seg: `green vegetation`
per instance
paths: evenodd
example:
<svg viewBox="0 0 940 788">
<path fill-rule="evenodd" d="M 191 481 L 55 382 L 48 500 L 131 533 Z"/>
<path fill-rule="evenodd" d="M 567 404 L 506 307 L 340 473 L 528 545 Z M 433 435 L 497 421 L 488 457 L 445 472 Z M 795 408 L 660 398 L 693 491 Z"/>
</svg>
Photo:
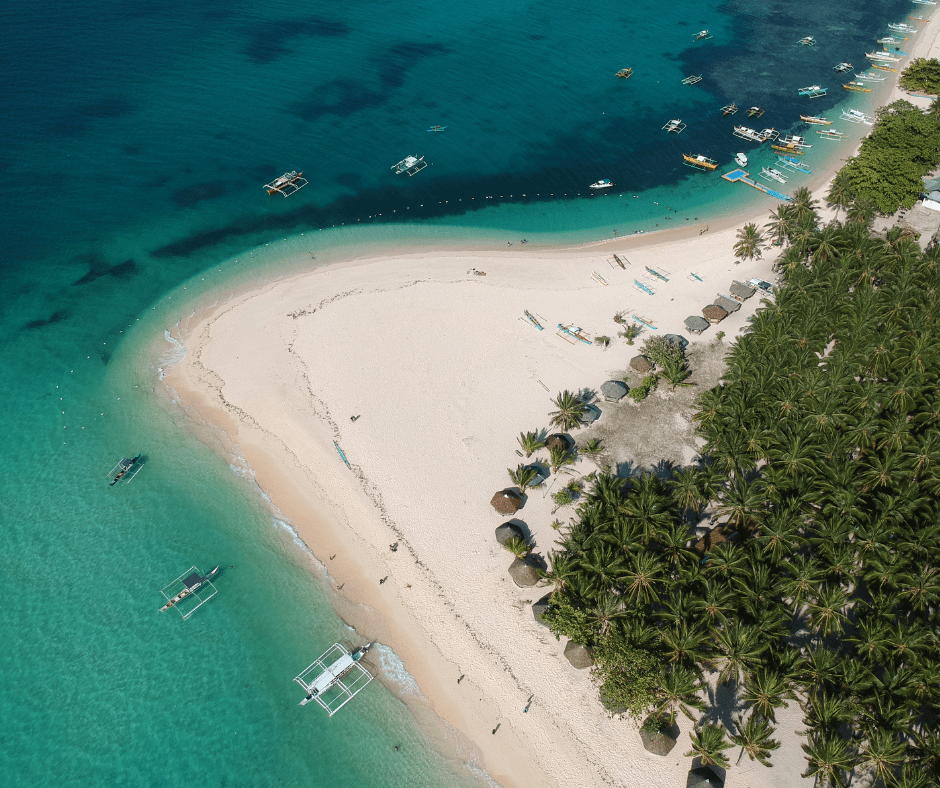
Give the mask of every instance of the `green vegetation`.
<svg viewBox="0 0 940 788">
<path fill-rule="evenodd" d="M 913 206 L 923 188 L 922 178 L 940 163 L 940 122 L 934 113 L 925 113 L 908 102 L 899 100 L 879 110 L 877 123 L 868 137 L 863 140 L 859 154 L 848 161 L 840 174 L 843 180 L 840 186 L 856 201 L 863 199 L 871 202 L 879 212 L 887 214 Z M 836 204 L 843 205 L 845 197 Z"/>
<path fill-rule="evenodd" d="M 915 58 L 903 71 L 900 78 L 900 86 L 906 90 L 935 94 L 940 93 L 940 62 L 936 59 Z"/>
<path fill-rule="evenodd" d="M 557 396 L 553 402 L 559 410 L 550 413 L 550 425 L 566 430 L 581 426 L 581 418 L 588 407 L 577 395 L 565 390 Z"/>
<path fill-rule="evenodd" d="M 632 323 L 628 324 L 623 322 L 623 327 L 621 331 L 618 332 L 618 336 L 626 339 L 628 345 L 633 345 L 635 338 L 641 333 L 641 327 Z"/>
<path fill-rule="evenodd" d="M 649 393 L 655 389 L 658 381 L 657 375 L 653 374 L 644 377 L 640 385 L 629 390 L 628 395 L 634 402 L 640 402 L 647 397 Z"/>
<path fill-rule="evenodd" d="M 516 558 L 523 559 L 528 555 L 531 549 L 527 542 L 522 538 L 518 536 L 512 536 L 505 542 L 504 547 L 516 557 Z"/>
<path fill-rule="evenodd" d="M 738 258 L 738 262 L 747 259 L 761 258 L 763 249 L 764 240 L 762 235 L 755 224 L 751 223 L 746 225 L 737 232 L 737 240 L 734 246 L 734 256 Z"/>
<path fill-rule="evenodd" d="M 545 440 L 541 436 L 539 432 L 527 432 L 520 434 L 517 440 L 520 446 L 525 452 L 527 458 L 531 457 L 532 453 L 545 446 Z"/>
<path fill-rule="evenodd" d="M 700 395 L 696 417 L 704 462 L 664 480 L 649 472 L 624 479 L 601 473 L 579 500 L 572 523 L 563 530 L 544 580 L 554 586 L 547 620 L 554 631 L 593 649 L 593 676 L 605 705 L 614 713 L 697 716 L 705 708 L 704 675 L 711 670 L 736 694 L 740 713 L 731 732 L 704 720 L 695 728 L 690 755 L 727 768 L 729 747 L 767 766 L 779 744 L 774 737 L 776 710 L 797 702 L 803 714 L 807 772 L 822 785 L 843 785 L 849 771 L 870 772 L 874 786 L 925 786 L 940 783 L 940 563 L 940 247 L 922 252 L 910 235 L 894 228 L 883 238 L 869 237 L 871 202 L 856 193 L 851 201 L 830 192 L 846 210 L 846 223 L 821 227 L 808 191 L 772 215 L 783 248 L 777 264 L 785 280 L 773 303 L 766 302 L 729 353 L 723 384 Z M 881 118 L 903 118 L 916 150 L 925 140 L 915 134 L 923 122 L 895 103 Z M 656 383 L 654 374 L 629 395 Z M 706 505 L 713 522 L 698 523 Z"/>
</svg>

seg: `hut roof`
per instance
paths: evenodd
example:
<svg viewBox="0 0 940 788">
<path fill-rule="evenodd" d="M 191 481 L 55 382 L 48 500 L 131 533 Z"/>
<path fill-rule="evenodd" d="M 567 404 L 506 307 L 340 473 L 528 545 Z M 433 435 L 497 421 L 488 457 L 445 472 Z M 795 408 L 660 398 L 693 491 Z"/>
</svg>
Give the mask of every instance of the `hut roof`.
<svg viewBox="0 0 940 788">
<path fill-rule="evenodd" d="M 550 605 L 551 593 L 547 593 L 541 598 L 537 602 L 533 603 L 532 608 L 533 615 L 536 621 L 543 626 L 548 626 L 547 622 L 544 621 L 541 616 L 548 610 Z"/>
<path fill-rule="evenodd" d="M 750 298 L 755 292 L 755 288 L 736 280 L 734 280 L 729 290 L 732 296 L 737 298 L 744 299 Z"/>
<path fill-rule="evenodd" d="M 722 788 L 723 782 L 708 766 L 701 766 L 690 770 L 688 775 L 686 788 Z"/>
<path fill-rule="evenodd" d="M 705 318 L 711 323 L 717 323 L 727 317 L 727 311 L 723 308 L 715 304 L 711 304 L 703 308 L 702 312 Z"/>
<path fill-rule="evenodd" d="M 596 421 L 601 416 L 601 409 L 594 405 L 586 405 L 580 417 L 581 424 L 590 424 Z"/>
<path fill-rule="evenodd" d="M 645 750 L 656 755 L 663 756 L 668 755 L 677 743 L 676 739 L 663 733 L 647 731 L 641 727 L 640 735 Z"/>
<path fill-rule="evenodd" d="M 701 553 L 706 553 L 726 541 L 732 534 L 725 530 L 722 525 L 713 528 L 695 543 L 694 548 Z"/>
<path fill-rule="evenodd" d="M 539 575 L 535 567 L 531 565 L 523 559 L 516 558 L 508 569 L 509 573 L 515 584 L 519 587 L 523 588 L 535 586 L 539 579 Z"/>
<path fill-rule="evenodd" d="M 694 333 L 700 333 L 708 328 L 710 324 L 705 318 L 697 315 L 690 315 L 685 319 L 684 323 L 687 329 L 688 330 Z"/>
<path fill-rule="evenodd" d="M 601 384 L 600 391 L 605 400 L 610 401 L 617 401 L 625 396 L 628 391 L 628 387 L 624 382 L 611 380 Z"/>
<path fill-rule="evenodd" d="M 652 369 L 652 365 L 647 357 L 643 355 L 639 355 L 632 358 L 629 363 L 631 368 L 641 374 L 649 373 Z"/>
<path fill-rule="evenodd" d="M 684 349 L 688 346 L 689 342 L 686 338 L 678 334 L 664 334 L 663 338 L 672 344 L 680 347 Z"/>
<path fill-rule="evenodd" d="M 545 445 L 550 450 L 553 448 L 561 448 L 565 450 L 571 450 L 574 445 L 574 441 L 569 435 L 562 433 L 557 433 L 549 436 L 546 440 Z"/>
<path fill-rule="evenodd" d="M 505 545 L 511 538 L 516 537 L 521 539 L 525 539 L 525 535 L 522 526 L 510 521 L 503 524 L 495 529 L 495 534 L 497 542 L 501 545 Z"/>
<path fill-rule="evenodd" d="M 731 299 L 719 294 L 717 295 L 714 303 L 723 308 L 730 314 L 739 310 L 741 305 L 738 301 Z"/>
<path fill-rule="evenodd" d="M 504 515 L 512 515 L 522 507 L 523 503 L 521 495 L 515 489 L 509 488 L 495 493 L 490 503 L 499 514 Z"/>
<path fill-rule="evenodd" d="M 572 640 L 569 640 L 564 649 L 564 655 L 571 665 L 578 670 L 585 669 L 592 666 L 594 662 L 590 652 L 587 648 L 579 644 Z"/>
</svg>

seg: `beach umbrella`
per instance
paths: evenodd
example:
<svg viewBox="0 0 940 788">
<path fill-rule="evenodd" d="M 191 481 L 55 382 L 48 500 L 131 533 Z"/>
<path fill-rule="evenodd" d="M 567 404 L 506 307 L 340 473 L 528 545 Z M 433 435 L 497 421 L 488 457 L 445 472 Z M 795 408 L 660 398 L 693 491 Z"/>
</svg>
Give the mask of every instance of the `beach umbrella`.
<svg viewBox="0 0 940 788">
<path fill-rule="evenodd" d="M 611 380 L 602 384 L 600 388 L 601 393 L 606 401 L 616 402 L 623 398 L 628 393 L 628 387 L 624 382 Z"/>
<path fill-rule="evenodd" d="M 594 663 L 593 659 L 589 650 L 585 647 L 569 639 L 564 650 L 564 656 L 574 668 L 581 670 L 591 667 Z"/>
<path fill-rule="evenodd" d="M 499 544 L 504 546 L 508 541 L 514 537 L 525 540 L 524 530 L 519 525 L 513 522 L 509 521 L 496 528 L 495 533 L 496 539 Z"/>
<path fill-rule="evenodd" d="M 545 595 L 532 605 L 532 609 L 533 615 L 536 621 L 543 626 L 548 627 L 548 624 L 540 617 L 550 608 L 551 592 Z"/>
<path fill-rule="evenodd" d="M 525 588 L 535 586 L 539 579 L 539 575 L 536 568 L 523 559 L 516 558 L 509 568 L 509 573 L 515 584 L 521 588 Z"/>
<path fill-rule="evenodd" d="M 494 494 L 490 502 L 494 509 L 500 514 L 506 516 L 514 514 L 523 506 L 522 496 L 514 489 L 508 488 Z"/>
<path fill-rule="evenodd" d="M 586 405 L 580 419 L 583 425 L 591 424 L 599 418 L 601 414 L 601 410 L 594 405 Z"/>
<path fill-rule="evenodd" d="M 632 358 L 629 363 L 631 368 L 639 374 L 648 374 L 652 369 L 652 365 L 647 357 L 643 355 L 639 355 Z"/>
</svg>

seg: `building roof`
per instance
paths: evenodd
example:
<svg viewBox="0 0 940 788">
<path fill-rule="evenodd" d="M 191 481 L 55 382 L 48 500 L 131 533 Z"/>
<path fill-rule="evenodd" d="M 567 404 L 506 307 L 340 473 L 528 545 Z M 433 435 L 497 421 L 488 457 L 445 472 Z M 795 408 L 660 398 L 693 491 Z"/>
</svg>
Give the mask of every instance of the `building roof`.
<svg viewBox="0 0 940 788">
<path fill-rule="evenodd" d="M 705 318 L 710 322 L 717 323 L 727 317 L 727 310 L 715 304 L 711 304 L 703 308 L 702 312 Z"/>
<path fill-rule="evenodd" d="M 717 295 L 714 303 L 726 310 L 729 314 L 738 311 L 741 305 L 739 302 L 719 294 Z"/>
<path fill-rule="evenodd" d="M 744 299 L 750 298 L 754 294 L 755 290 L 753 287 L 734 280 L 729 290 L 731 295 Z"/>
<path fill-rule="evenodd" d="M 710 324 L 705 318 L 697 315 L 690 315 L 685 319 L 684 324 L 689 331 L 696 333 L 700 333 L 708 328 Z"/>
<path fill-rule="evenodd" d="M 628 391 L 628 387 L 624 382 L 611 380 L 602 384 L 600 388 L 600 392 L 605 399 L 609 401 L 616 401 L 624 397 Z"/>
<path fill-rule="evenodd" d="M 643 374 L 652 370 L 652 365 L 649 360 L 645 355 L 639 355 L 632 358 L 629 363 L 631 368 L 637 372 Z"/>
<path fill-rule="evenodd" d="M 521 495 L 513 489 L 509 488 L 495 493 L 490 503 L 499 514 L 506 515 L 512 515 L 522 507 L 523 503 Z"/>
</svg>

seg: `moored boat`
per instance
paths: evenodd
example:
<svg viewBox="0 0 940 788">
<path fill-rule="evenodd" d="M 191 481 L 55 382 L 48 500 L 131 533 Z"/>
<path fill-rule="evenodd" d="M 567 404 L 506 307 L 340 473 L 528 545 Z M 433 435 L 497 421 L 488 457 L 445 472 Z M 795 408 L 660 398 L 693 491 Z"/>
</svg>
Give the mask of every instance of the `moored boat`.
<svg viewBox="0 0 940 788">
<path fill-rule="evenodd" d="M 701 155 L 683 154 L 684 163 L 687 165 L 697 169 L 711 171 L 717 168 L 717 161 Z"/>
<path fill-rule="evenodd" d="M 614 186 L 613 182 L 608 179 L 603 179 L 591 184 L 589 188 L 595 190 L 600 190 L 610 188 Z"/>
<path fill-rule="evenodd" d="M 739 166 L 743 167 L 747 166 L 748 162 L 748 158 L 743 152 L 735 153 L 735 161 Z"/>
<path fill-rule="evenodd" d="M 815 125 L 831 125 L 832 121 L 827 120 L 825 117 L 815 116 L 808 116 L 800 115 L 800 118 L 803 122 Z"/>
<path fill-rule="evenodd" d="M 844 90 L 852 92 L 872 92 L 872 88 L 867 88 L 863 83 L 852 81 L 843 84 L 842 86 Z"/>
<path fill-rule="evenodd" d="M 873 62 L 871 65 L 872 68 L 881 71 L 897 73 L 897 69 L 892 67 L 885 63 L 879 63 Z"/>
<path fill-rule="evenodd" d="M 779 144 L 784 145 L 793 145 L 799 148 L 808 148 L 812 145 L 807 144 L 804 137 L 797 135 L 786 135 L 779 138 Z"/>
<path fill-rule="evenodd" d="M 204 585 L 212 580 L 219 572 L 221 566 L 217 566 L 204 576 L 195 572 L 182 579 L 183 589 L 178 593 L 168 600 L 164 606 L 160 608 L 159 612 L 163 612 L 174 606 L 196 592 Z"/>
<path fill-rule="evenodd" d="M 866 125 L 873 125 L 874 119 L 859 110 L 851 109 L 842 111 L 842 119 L 855 123 L 862 123 Z"/>
<path fill-rule="evenodd" d="M 825 129 L 821 129 L 816 131 L 823 139 L 834 140 L 840 140 L 845 138 L 847 136 L 843 133 L 835 130 Z"/>
<path fill-rule="evenodd" d="M 781 144 L 773 143 L 771 146 L 774 151 L 778 153 L 794 156 L 800 156 L 804 154 L 804 149 L 793 144 Z"/>
<path fill-rule="evenodd" d="M 886 78 L 871 71 L 870 71 L 859 74 L 857 72 L 855 75 L 856 79 L 871 81 L 876 82 L 883 82 Z"/>
<path fill-rule="evenodd" d="M 786 183 L 787 179 L 777 170 L 772 168 L 763 167 L 761 173 L 761 177 L 774 180 L 780 183 Z"/>
<path fill-rule="evenodd" d="M 909 25 L 905 23 L 890 23 L 886 26 L 892 31 L 895 32 L 913 34 L 918 32 L 918 29 L 914 26 Z"/>
<path fill-rule="evenodd" d="M 711 39 L 712 37 L 707 29 L 705 29 L 700 31 L 693 37 L 695 41 Z"/>
<path fill-rule="evenodd" d="M 777 132 L 773 129 L 765 129 L 760 132 L 745 126 L 735 125 L 733 131 L 734 136 L 743 139 L 754 142 L 763 143 L 770 139 L 776 139 Z"/>
<path fill-rule="evenodd" d="M 761 118 L 765 111 L 761 107 L 753 106 L 747 110 L 746 114 L 750 117 L 754 117 Z"/>
<path fill-rule="evenodd" d="M 667 122 L 662 128 L 668 132 L 680 133 L 686 128 L 687 124 L 683 123 L 681 119 L 674 119 Z"/>
<path fill-rule="evenodd" d="M 721 110 L 723 116 L 732 115 L 736 113 L 738 109 L 735 103 L 731 103 L 722 107 Z"/>
<path fill-rule="evenodd" d="M 852 64 L 847 62 L 842 62 L 833 67 L 837 73 L 843 73 L 852 70 L 853 68 Z"/>
<path fill-rule="evenodd" d="M 426 131 L 433 132 L 440 132 L 444 131 L 448 127 L 444 126 L 439 125 L 431 127 Z"/>
<path fill-rule="evenodd" d="M 633 73 L 632 67 L 627 67 L 629 68 L 624 68 L 615 73 L 615 77 L 627 79 L 631 77 Z"/>
<path fill-rule="evenodd" d="M 899 56 L 895 56 L 887 52 L 872 52 L 866 53 L 866 57 L 873 62 L 898 63 L 902 58 Z"/>
<path fill-rule="evenodd" d="M 806 36 L 800 39 L 798 43 L 804 46 L 815 46 L 816 42 L 815 38 L 811 36 Z"/>
<path fill-rule="evenodd" d="M 813 98 L 821 97 L 826 95 L 828 89 L 817 85 L 798 88 L 798 95 Z"/>
<path fill-rule="evenodd" d="M 263 187 L 270 196 L 278 193 L 285 197 L 289 196 L 297 191 L 309 182 L 303 178 L 303 172 L 292 171 L 284 174 Z"/>
<path fill-rule="evenodd" d="M 410 177 L 419 172 L 428 166 L 424 159 L 424 156 L 420 157 L 409 155 L 395 165 L 392 165 L 390 169 L 394 170 L 396 175 L 406 174 Z"/>
<path fill-rule="evenodd" d="M 691 75 L 682 79 L 682 84 L 691 85 L 696 84 L 702 80 L 702 75 Z"/>
</svg>

